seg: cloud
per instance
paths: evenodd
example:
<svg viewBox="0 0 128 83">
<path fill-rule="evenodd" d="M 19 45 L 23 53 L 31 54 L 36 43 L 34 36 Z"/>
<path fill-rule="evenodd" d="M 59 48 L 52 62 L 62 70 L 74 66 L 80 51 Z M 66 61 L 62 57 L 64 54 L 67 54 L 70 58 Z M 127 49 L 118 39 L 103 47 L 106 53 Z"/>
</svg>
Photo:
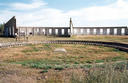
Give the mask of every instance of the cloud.
<svg viewBox="0 0 128 83">
<path fill-rule="evenodd" d="M 85 8 L 78 10 L 69 11 L 68 13 L 71 15 L 72 15 L 72 17 L 77 19 L 78 22 L 79 20 L 79 24 L 77 22 L 74 24 L 79 25 L 80 25 L 87 24 L 95 26 L 98 25 L 96 26 L 103 25 L 101 26 L 105 25 L 109 26 L 113 25 L 111 26 L 116 25 L 114 26 L 118 25 L 128 25 L 128 24 L 125 23 L 125 24 L 122 23 L 121 21 L 125 20 L 126 22 L 126 18 L 128 21 L 128 2 L 123 0 L 119 0 L 115 3 L 104 6 L 95 6 L 87 8 Z"/>
<path fill-rule="evenodd" d="M 40 0 L 33 0 L 32 3 L 27 3 L 29 4 L 25 3 L 14 3 L 10 5 L 12 8 L 12 9 L 19 10 L 29 10 L 39 8 L 42 6 L 46 5 L 47 3 L 44 2 Z"/>
<path fill-rule="evenodd" d="M 69 18 L 72 17 L 74 25 L 77 26 L 117 26 L 128 25 L 128 2 L 123 0 L 117 0 L 117 2 L 108 5 L 100 6 L 93 6 L 86 8 L 82 8 L 78 10 L 72 10 L 65 12 L 62 10 L 53 8 L 49 8 L 43 7 L 46 5 L 45 2 L 38 0 L 34 1 L 30 4 L 20 3 L 19 2 L 17 6 L 15 2 L 13 5 L 11 3 L 11 7 L 12 7 L 17 10 L 31 10 L 33 11 L 26 12 L 12 11 L 8 10 L 4 11 L 1 11 L 0 17 L 5 18 L 2 20 L 7 20 L 7 18 L 9 18 L 14 15 L 16 16 L 17 20 L 18 27 L 19 26 L 45 26 L 69 26 Z"/>
</svg>

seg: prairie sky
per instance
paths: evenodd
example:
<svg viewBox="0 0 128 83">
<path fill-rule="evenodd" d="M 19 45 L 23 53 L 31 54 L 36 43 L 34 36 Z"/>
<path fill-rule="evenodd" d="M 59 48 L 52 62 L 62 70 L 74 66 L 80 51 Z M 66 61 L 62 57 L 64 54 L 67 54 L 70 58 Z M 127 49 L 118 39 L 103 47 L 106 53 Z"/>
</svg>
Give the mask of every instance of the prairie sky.
<svg viewBox="0 0 128 83">
<path fill-rule="evenodd" d="M 8 21 L 12 16 L 16 16 L 17 20 L 17 25 L 20 26 L 44 26 L 42 27 L 49 26 L 69 26 L 69 21 L 70 17 L 72 18 L 74 26 L 128 26 L 128 0 L 0 0 L 0 23 L 3 23 Z"/>
</svg>

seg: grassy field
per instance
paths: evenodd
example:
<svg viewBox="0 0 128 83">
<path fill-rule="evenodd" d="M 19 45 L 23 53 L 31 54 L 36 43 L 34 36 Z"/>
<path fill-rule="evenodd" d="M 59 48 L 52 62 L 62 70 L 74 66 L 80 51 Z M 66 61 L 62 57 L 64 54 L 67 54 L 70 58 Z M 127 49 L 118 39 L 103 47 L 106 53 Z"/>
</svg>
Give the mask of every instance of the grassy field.
<svg viewBox="0 0 128 83">
<path fill-rule="evenodd" d="M 128 53 L 124 52 L 118 50 L 113 48 L 100 46 L 84 45 L 75 45 L 69 44 L 71 45 L 63 44 L 40 44 L 38 45 L 30 45 L 19 47 L 4 48 L 0 48 L 0 83 L 19 83 L 19 81 L 22 83 L 127 83 L 128 79 L 128 70 L 127 72 L 128 66 L 128 61 L 127 63 L 128 57 Z M 75 39 L 82 40 L 90 40 L 94 41 L 94 40 L 99 41 L 118 42 L 128 43 L 128 37 L 126 36 L 75 36 L 70 38 L 66 38 L 62 37 L 63 38 L 57 37 L 58 38 L 52 37 L 36 36 L 32 37 L 33 36 L 29 37 L 29 41 L 33 41 L 54 40 L 77 40 Z M 16 40 L 13 38 L 0 38 L 1 43 L 2 42 L 13 42 Z M 55 52 L 53 51 L 57 48 L 63 48 L 67 50 L 67 53 L 61 52 Z M 20 41 L 24 41 L 24 38 L 21 38 Z"/>
<path fill-rule="evenodd" d="M 91 36 L 87 35 L 89 36 L 75 36 L 67 38 L 68 37 L 52 37 L 48 36 L 50 37 L 40 36 L 36 36 L 32 37 L 32 36 L 29 37 L 29 41 L 42 40 L 85 40 L 98 41 L 102 41 L 115 42 L 128 43 L 128 36 L 100 36 L 98 35 L 94 36 L 90 35 Z M 23 39 L 22 38 L 22 40 L 23 40 Z"/>
<path fill-rule="evenodd" d="M 0 50 L 0 54 L 1 58 L 0 60 L 5 61 L 11 61 L 13 62 L 20 61 L 24 60 L 23 61 L 35 60 L 34 59 L 39 61 L 43 59 L 49 62 L 51 61 L 51 63 L 53 62 L 57 62 L 61 64 L 64 63 L 78 63 L 76 62 L 81 63 L 90 63 L 94 61 L 97 62 L 101 60 L 111 60 L 113 61 L 117 59 L 117 60 L 120 59 L 126 59 L 128 57 L 127 53 L 120 51 L 114 48 L 105 47 L 101 46 L 82 45 L 76 45 L 60 44 L 42 44 L 38 45 L 31 45 L 19 47 L 7 48 L 3 48 Z M 57 48 L 65 48 L 67 51 L 67 53 L 58 53 L 53 51 Z"/>
<path fill-rule="evenodd" d="M 50 37 L 42 36 L 30 36 L 28 37 L 28 41 L 36 41 L 51 40 L 87 40 L 98 41 L 102 41 L 115 42 L 128 43 L 128 36 L 111 36 L 109 35 L 105 36 L 97 35 L 95 36 L 89 35 L 85 36 L 80 36 L 66 37 L 56 37 L 48 36 Z M 14 42 L 17 40 L 14 38 L 0 38 L 0 42 Z M 20 42 L 25 41 L 26 41 L 25 37 L 22 37 L 18 38 L 18 41 L 22 41 Z"/>
<path fill-rule="evenodd" d="M 45 82 L 48 83 L 85 83 L 83 82 L 77 82 L 74 80 L 79 79 L 76 81 L 80 81 L 80 78 L 82 76 L 84 77 L 86 73 L 85 72 L 86 69 L 93 69 L 95 64 L 100 66 L 100 69 L 104 67 L 104 63 L 109 63 L 109 62 L 113 63 L 113 64 L 127 61 L 128 57 L 128 53 L 120 51 L 116 49 L 107 47 L 100 46 L 82 45 L 77 45 L 57 44 L 40 44 L 38 45 L 30 45 L 19 47 L 5 48 L 1 48 L 0 51 L 0 63 L 1 61 L 0 69 L 0 73 L 5 76 L 3 77 L 2 75 L 0 78 L 2 81 L 2 82 L 6 80 L 3 79 L 6 78 L 8 80 L 14 81 L 11 83 L 13 83 L 21 79 L 25 79 L 25 81 L 23 81 L 23 83 L 32 81 L 34 83 L 38 82 L 39 83 Z M 57 48 L 63 48 L 67 50 L 67 53 L 59 52 L 55 52 L 53 51 Z M 16 79 L 11 78 L 13 75 L 15 78 Z M 77 75 L 75 74 L 79 74 L 79 76 Z M 86 83 L 90 83 L 92 82 L 88 82 Z M 8 76 L 9 74 L 10 76 L 10 77 Z M 82 81 L 86 80 L 84 79 L 85 80 L 81 80 Z"/>
</svg>

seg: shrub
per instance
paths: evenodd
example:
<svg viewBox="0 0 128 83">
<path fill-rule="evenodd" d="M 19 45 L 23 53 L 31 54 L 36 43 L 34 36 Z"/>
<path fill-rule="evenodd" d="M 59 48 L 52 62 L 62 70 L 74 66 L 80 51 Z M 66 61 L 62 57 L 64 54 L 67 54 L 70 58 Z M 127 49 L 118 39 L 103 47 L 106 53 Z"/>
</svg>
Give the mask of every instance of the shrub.
<svg viewBox="0 0 128 83">
<path fill-rule="evenodd" d="M 0 35 L 3 35 L 4 29 L 4 24 L 0 24 Z"/>
<path fill-rule="evenodd" d="M 57 70 L 63 70 L 65 68 L 63 66 L 57 65 L 56 65 L 54 69 Z"/>
<path fill-rule="evenodd" d="M 89 60 L 87 61 L 85 62 L 87 63 L 93 63 L 93 60 Z"/>
<path fill-rule="evenodd" d="M 74 61 L 74 64 L 78 64 L 80 63 L 76 61 L 75 63 Z"/>
<path fill-rule="evenodd" d="M 44 70 L 39 73 L 47 73 L 48 71 L 49 70 Z"/>
</svg>

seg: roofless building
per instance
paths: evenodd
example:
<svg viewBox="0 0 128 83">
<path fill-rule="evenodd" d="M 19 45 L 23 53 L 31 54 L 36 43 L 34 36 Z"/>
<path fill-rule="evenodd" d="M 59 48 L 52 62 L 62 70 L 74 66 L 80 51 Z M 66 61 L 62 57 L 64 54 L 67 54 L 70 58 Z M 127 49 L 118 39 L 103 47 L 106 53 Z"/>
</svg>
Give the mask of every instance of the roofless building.
<svg viewBox="0 0 128 83">
<path fill-rule="evenodd" d="M 75 35 L 128 35 L 128 27 L 126 26 L 110 27 L 74 27 L 72 21 L 71 17 L 70 20 L 69 27 L 17 27 L 16 24 L 16 20 L 15 16 L 11 18 L 4 26 L 4 36 L 7 37 L 25 36 L 32 35 L 39 35 L 52 36 L 65 37 L 69 37 Z"/>
</svg>

